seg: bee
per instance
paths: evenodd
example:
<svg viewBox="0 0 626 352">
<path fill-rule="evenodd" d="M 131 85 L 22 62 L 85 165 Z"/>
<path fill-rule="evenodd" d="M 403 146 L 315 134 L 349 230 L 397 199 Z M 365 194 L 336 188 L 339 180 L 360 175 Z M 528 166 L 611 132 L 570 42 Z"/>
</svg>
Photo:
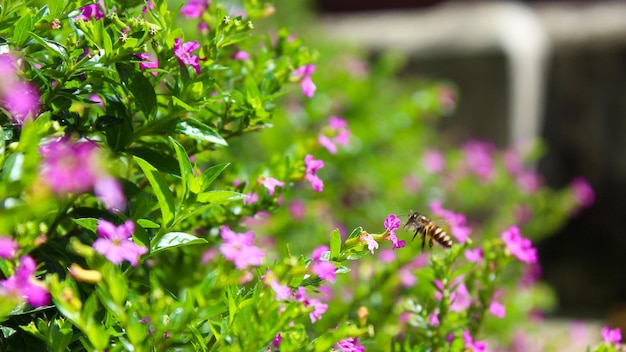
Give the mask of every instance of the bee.
<svg viewBox="0 0 626 352">
<path fill-rule="evenodd" d="M 439 226 L 425 216 L 415 212 L 412 212 L 403 228 L 416 231 L 412 239 L 413 241 L 418 234 L 421 234 L 422 244 L 422 249 L 423 251 L 427 236 L 429 240 L 429 247 L 432 248 L 434 242 L 436 242 L 444 248 L 450 248 L 452 245 L 452 241 L 449 235 Z"/>
</svg>

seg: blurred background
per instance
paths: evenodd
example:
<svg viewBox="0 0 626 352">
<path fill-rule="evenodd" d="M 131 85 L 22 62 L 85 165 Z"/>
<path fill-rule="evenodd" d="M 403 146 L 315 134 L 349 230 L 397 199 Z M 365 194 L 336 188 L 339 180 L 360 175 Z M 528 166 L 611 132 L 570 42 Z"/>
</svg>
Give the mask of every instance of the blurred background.
<svg viewBox="0 0 626 352">
<path fill-rule="evenodd" d="M 493 141 L 500 148 L 539 138 L 544 142 L 546 152 L 536 166 L 547 185 L 557 189 L 564 187 L 576 176 L 584 176 L 596 191 L 595 204 L 572 218 L 556 234 L 537 242 L 544 279 L 557 291 L 558 307 L 551 313 L 554 317 L 598 319 L 626 329 L 626 236 L 626 84 L 626 2 L 579 1 L 502 1 L 372 0 L 315 0 L 313 4 L 320 29 L 336 41 L 354 43 L 365 48 L 371 57 L 390 50 L 406 54 L 407 60 L 400 77 L 433 77 L 454 82 L 459 93 L 456 109 L 441 125 L 441 133 L 451 140 L 464 141 L 472 137 Z"/>
</svg>

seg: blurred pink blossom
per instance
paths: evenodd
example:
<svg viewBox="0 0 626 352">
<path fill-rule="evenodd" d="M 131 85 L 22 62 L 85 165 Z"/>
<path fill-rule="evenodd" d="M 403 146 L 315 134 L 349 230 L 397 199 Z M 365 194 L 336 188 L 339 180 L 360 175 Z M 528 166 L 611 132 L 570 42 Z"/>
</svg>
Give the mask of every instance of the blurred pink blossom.
<svg viewBox="0 0 626 352">
<path fill-rule="evenodd" d="M 99 238 L 94 241 L 93 246 L 94 250 L 106 257 L 111 262 L 115 264 L 120 264 L 125 260 L 129 261 L 132 266 L 138 266 L 139 257 L 149 251 L 146 247 L 138 245 L 132 241 L 132 235 L 135 229 L 134 223 L 130 220 L 118 226 L 106 220 L 100 219 L 97 225 L 97 233 Z"/>
<path fill-rule="evenodd" d="M 574 196 L 580 207 L 590 207 L 595 201 L 595 193 L 593 189 L 589 183 L 586 179 L 581 177 L 577 177 L 572 181 L 571 185 Z"/>
<path fill-rule="evenodd" d="M 4 235 L 0 235 L 0 258 L 4 259 L 9 260 L 13 259 L 17 253 L 19 249 L 17 242 L 12 238 Z"/>
<path fill-rule="evenodd" d="M 532 243 L 529 239 L 522 237 L 519 228 L 515 226 L 513 226 L 501 233 L 501 238 L 502 238 L 511 254 L 521 261 L 527 263 L 537 263 L 537 250 L 532 247 Z"/>
<path fill-rule="evenodd" d="M 188 0 L 186 4 L 181 8 L 180 13 L 184 15 L 185 17 L 190 18 L 198 18 L 207 10 L 209 2 L 208 0 Z"/>
<path fill-rule="evenodd" d="M 316 90 L 316 86 L 311 79 L 311 75 L 315 72 L 316 67 L 313 63 L 299 67 L 294 70 L 293 74 L 296 80 L 300 81 L 301 87 L 303 94 L 308 98 L 312 98 Z"/>
<path fill-rule="evenodd" d="M 422 160 L 424 166 L 427 172 L 435 174 L 443 171 L 445 167 L 446 163 L 445 159 L 443 155 L 440 151 L 434 149 L 430 149 L 423 155 Z"/>
<path fill-rule="evenodd" d="M 16 296 L 25 300 L 30 304 L 36 307 L 44 306 L 50 302 L 50 296 L 43 283 L 35 278 L 36 264 L 33 258 L 27 255 L 20 258 L 20 263 L 15 270 L 13 275 L 4 280 L 0 280 L 0 296 Z"/>
<path fill-rule="evenodd" d="M 462 147 L 465 155 L 465 164 L 469 171 L 475 174 L 484 181 L 491 181 L 494 175 L 494 170 L 493 155 L 496 149 L 494 145 L 488 142 L 474 140 L 468 142 Z"/>
</svg>

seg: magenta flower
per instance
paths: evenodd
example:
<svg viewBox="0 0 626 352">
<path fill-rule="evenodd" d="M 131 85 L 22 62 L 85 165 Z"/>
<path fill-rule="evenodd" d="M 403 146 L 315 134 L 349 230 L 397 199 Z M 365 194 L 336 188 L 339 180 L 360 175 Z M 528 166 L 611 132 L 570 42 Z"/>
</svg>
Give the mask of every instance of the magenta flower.
<svg viewBox="0 0 626 352">
<path fill-rule="evenodd" d="M 330 282 L 335 283 L 336 275 L 335 271 L 336 269 L 335 265 L 327 261 L 318 260 L 320 261 L 314 261 L 311 265 L 311 271 L 317 275 L 318 275 L 321 280 L 327 280 Z"/>
<path fill-rule="evenodd" d="M 209 2 L 208 0 L 190 0 L 181 8 L 180 13 L 189 18 L 197 18 L 201 16 L 207 9 Z"/>
<path fill-rule="evenodd" d="M 389 232 L 388 238 L 392 243 L 394 248 L 403 248 L 407 242 L 403 240 L 399 241 L 395 233 L 395 231 L 401 226 L 401 221 L 395 214 L 391 214 L 385 219 L 384 224 L 385 229 Z"/>
<path fill-rule="evenodd" d="M 314 261 L 321 260 L 322 255 L 330 250 L 328 246 L 324 245 L 321 245 L 317 247 L 312 251 L 312 260 Z"/>
<path fill-rule="evenodd" d="M 529 194 L 534 193 L 540 187 L 541 183 L 541 177 L 536 173 L 532 171 L 523 171 L 516 176 L 516 183 L 524 193 Z"/>
<path fill-rule="evenodd" d="M 364 352 L 365 350 L 365 346 L 361 345 L 358 344 L 358 338 L 348 338 L 341 340 L 334 345 L 334 349 L 338 351 L 347 352 Z"/>
<path fill-rule="evenodd" d="M 125 260 L 129 261 L 132 266 L 138 266 L 139 257 L 148 252 L 147 248 L 136 244 L 132 240 L 132 235 L 135 229 L 134 223 L 130 220 L 119 226 L 103 219 L 99 219 L 97 227 L 97 233 L 100 237 L 93 242 L 93 247 L 96 251 L 104 256 L 110 261 L 115 264 L 120 264 Z"/>
<path fill-rule="evenodd" d="M 494 166 L 492 156 L 495 150 L 495 146 L 491 143 L 479 141 L 468 141 L 463 148 L 465 155 L 465 164 L 468 169 L 485 181 L 489 181 L 493 178 L 494 172 Z"/>
<path fill-rule="evenodd" d="M 323 182 L 317 175 L 317 171 L 323 167 L 325 163 L 321 160 L 314 159 L 313 155 L 305 155 L 305 178 L 311 185 L 314 190 L 318 192 L 322 191 L 324 186 Z"/>
<path fill-rule="evenodd" d="M 269 193 L 270 196 L 274 194 L 276 185 L 277 186 L 282 187 L 284 187 L 285 183 L 277 180 L 277 179 L 269 177 L 262 177 L 260 181 L 262 185 L 268 189 Z"/>
<path fill-rule="evenodd" d="M 456 289 L 450 296 L 451 301 L 450 310 L 458 312 L 465 310 L 469 308 L 471 304 L 472 298 L 468 291 L 466 286 L 464 283 L 460 283 L 456 288 Z"/>
<path fill-rule="evenodd" d="M 440 323 L 440 321 L 438 317 L 438 310 L 434 311 L 430 314 L 428 315 L 427 320 L 428 324 L 434 327 L 437 327 Z"/>
<path fill-rule="evenodd" d="M 537 263 L 537 253 L 536 249 L 532 247 L 532 242 L 528 239 L 521 236 L 520 230 L 516 226 L 512 226 L 501 234 L 501 238 L 502 238 L 511 254 L 521 261 L 527 263 Z"/>
<path fill-rule="evenodd" d="M 300 81 L 301 87 L 303 93 L 306 97 L 311 98 L 314 94 L 316 89 L 316 85 L 312 82 L 311 76 L 314 72 L 317 67 L 313 64 L 307 64 L 309 65 L 302 66 L 294 70 L 293 74 L 295 77 L 295 79 Z"/>
<path fill-rule="evenodd" d="M 463 339 L 465 343 L 464 347 L 465 351 L 474 352 L 483 352 L 487 351 L 487 342 L 483 341 L 473 341 L 473 339 L 469 331 L 470 330 L 465 330 L 463 334 Z"/>
<path fill-rule="evenodd" d="M 464 254 L 468 262 L 479 262 L 483 260 L 483 252 L 482 248 L 476 248 L 474 249 L 469 249 L 465 250 Z"/>
<path fill-rule="evenodd" d="M 273 340 L 272 343 L 273 348 L 278 351 L 280 343 L 282 339 L 281 335 L 282 334 L 278 333 L 277 334 Z"/>
<path fill-rule="evenodd" d="M 105 208 L 111 211 L 124 211 L 126 206 L 126 201 L 122 187 L 118 180 L 112 177 L 98 177 L 94 185 L 94 195 L 104 204 Z"/>
<path fill-rule="evenodd" d="M 445 158 L 440 151 L 432 149 L 427 151 L 424 155 L 422 159 L 424 165 L 427 172 L 435 174 L 443 171 L 446 165 Z"/>
<path fill-rule="evenodd" d="M 580 207 L 589 207 L 594 203 L 595 199 L 595 193 L 593 189 L 586 179 L 581 177 L 577 177 L 572 181 L 571 185 L 574 196 L 577 202 Z"/>
<path fill-rule="evenodd" d="M 413 270 L 410 265 L 403 265 L 398 271 L 398 275 L 400 279 L 400 282 L 402 286 L 407 288 L 412 287 L 417 284 L 417 279 L 413 272 Z"/>
<path fill-rule="evenodd" d="M 16 241 L 12 238 L 4 235 L 0 235 L 0 258 L 9 260 L 14 258 L 18 251 L 19 247 Z"/>
<path fill-rule="evenodd" d="M 504 306 L 498 302 L 494 301 L 493 300 L 490 304 L 489 309 L 488 309 L 491 314 L 498 318 L 504 318 L 506 314 L 506 311 Z"/>
<path fill-rule="evenodd" d="M 260 266 L 265 256 L 264 251 L 253 245 L 254 239 L 254 232 L 236 233 L 227 226 L 225 224 L 220 230 L 220 234 L 224 242 L 220 245 L 219 250 L 226 259 L 233 262 L 236 268 L 240 270 L 247 268 L 249 266 Z"/>
<path fill-rule="evenodd" d="M 293 219 L 297 221 L 301 221 L 304 217 L 306 210 L 305 203 L 298 199 L 295 199 L 289 203 L 288 207 L 289 213 Z"/>
<path fill-rule="evenodd" d="M 175 38 L 174 51 L 175 55 L 179 60 L 179 61 L 194 68 L 197 74 L 201 73 L 198 56 L 192 55 L 192 52 L 199 48 L 200 44 L 196 41 L 182 43 L 182 38 Z"/>
<path fill-rule="evenodd" d="M 154 9 L 154 6 L 151 0 L 146 0 L 146 6 L 143 6 L 142 9 L 142 14 L 144 14 L 148 12 L 148 9 Z"/>
<path fill-rule="evenodd" d="M 75 19 L 79 19 L 84 21 L 86 22 L 90 20 L 90 19 L 99 20 L 105 17 L 104 13 L 100 7 L 99 5 L 94 3 L 95 4 L 89 4 L 78 9 L 81 11 L 81 14 L 75 17 Z"/>
<path fill-rule="evenodd" d="M 604 342 L 608 344 L 615 344 L 619 345 L 622 339 L 621 331 L 620 328 L 611 329 L 610 326 L 606 326 L 602 328 L 601 332 Z"/>
<path fill-rule="evenodd" d="M 6 90 L 2 97 L 2 106 L 6 108 L 15 122 L 22 123 L 29 116 L 36 117 L 40 106 L 40 99 L 38 89 L 31 83 L 18 81 L 14 83 L 10 88 Z"/>
<path fill-rule="evenodd" d="M 142 54 L 135 54 L 142 62 L 139 63 L 139 67 L 142 69 L 155 69 L 159 67 L 158 64 L 158 60 L 150 53 L 144 53 Z M 153 71 L 151 72 L 150 72 L 153 76 L 157 76 L 158 72 Z"/>
<path fill-rule="evenodd" d="M 362 235 L 360 238 L 362 242 L 366 242 L 368 246 L 368 249 L 372 255 L 374 254 L 374 250 L 378 248 L 379 246 L 377 241 L 369 234 L 364 234 L 366 235 Z"/>
<path fill-rule="evenodd" d="M 271 270 L 267 269 L 265 274 L 262 278 L 263 282 L 269 285 L 274 291 L 276 296 L 276 300 L 281 301 L 291 300 L 295 298 L 294 297 L 291 288 L 285 285 L 280 284 L 280 283 L 275 275 Z"/>
<path fill-rule="evenodd" d="M 296 301 L 303 303 L 304 308 L 313 307 L 313 310 L 309 313 L 309 317 L 312 323 L 314 323 L 321 318 L 322 314 L 323 314 L 328 310 L 328 305 L 323 303 L 317 299 L 309 299 L 306 295 L 306 290 L 302 287 L 298 287 L 296 294 Z"/>
<path fill-rule="evenodd" d="M 318 143 L 327 149 L 331 154 L 335 154 L 337 151 L 337 144 L 345 146 L 349 143 L 350 132 L 347 127 L 347 123 L 346 120 L 332 115 L 329 119 L 328 125 L 322 128 L 318 137 Z"/>
<path fill-rule="evenodd" d="M 250 54 L 245 51 L 239 50 L 237 51 L 230 57 L 234 60 L 245 61 L 249 61 L 250 59 Z"/>
<path fill-rule="evenodd" d="M 249 192 L 245 194 L 249 197 L 243 199 L 243 203 L 244 205 L 248 205 L 256 203 L 259 199 L 259 198 L 258 194 L 250 192 Z"/>
<path fill-rule="evenodd" d="M 516 175 L 522 172 L 524 169 L 521 157 L 517 151 L 509 149 L 504 152 L 502 158 L 506 170 L 513 175 Z"/>
<path fill-rule="evenodd" d="M 36 264 L 32 257 L 27 255 L 20 258 L 20 263 L 17 267 L 13 276 L 10 277 L 5 280 L 0 280 L 0 295 L 5 296 L 16 296 L 24 299 L 33 306 L 37 307 L 47 305 L 50 301 L 50 295 L 44 287 L 42 283 L 34 277 L 36 268 Z"/>
</svg>

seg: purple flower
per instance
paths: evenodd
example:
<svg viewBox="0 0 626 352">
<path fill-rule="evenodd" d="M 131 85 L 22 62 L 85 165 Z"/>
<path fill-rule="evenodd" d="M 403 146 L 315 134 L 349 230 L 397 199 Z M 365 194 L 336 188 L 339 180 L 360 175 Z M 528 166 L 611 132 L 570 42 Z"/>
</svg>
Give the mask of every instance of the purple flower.
<svg viewBox="0 0 626 352">
<path fill-rule="evenodd" d="M 470 330 L 465 330 L 463 334 L 463 339 L 465 343 L 464 347 L 465 351 L 472 352 L 482 352 L 487 351 L 487 342 L 481 341 L 473 341 L 473 339 L 469 331 Z"/>
<path fill-rule="evenodd" d="M 498 318 L 504 318 L 506 314 L 506 311 L 504 306 L 498 302 L 494 301 L 493 300 L 490 304 L 489 308 L 489 312 L 493 315 Z"/>
<path fill-rule="evenodd" d="M 75 19 L 79 19 L 84 21 L 86 22 L 93 18 L 93 19 L 98 20 L 104 18 L 104 13 L 100 7 L 99 5 L 94 3 L 94 4 L 87 5 L 80 8 L 81 14 L 75 17 Z"/>
<path fill-rule="evenodd" d="M 536 173 L 532 171 L 523 171 L 516 176 L 516 180 L 517 184 L 524 193 L 529 194 L 534 193 L 540 187 L 541 183 L 541 177 Z"/>
<path fill-rule="evenodd" d="M 330 251 L 329 250 L 329 247 L 325 245 L 321 245 L 317 247 L 312 251 L 312 260 L 315 261 L 320 260 L 322 255 L 326 252 Z"/>
<path fill-rule="evenodd" d="M 4 235 L 0 235 L 0 258 L 9 260 L 14 258 L 18 251 L 19 247 L 16 241 L 12 238 Z"/>
<path fill-rule="evenodd" d="M 331 154 L 335 154 L 337 151 L 337 144 L 345 146 L 349 143 L 350 132 L 347 127 L 347 123 L 346 120 L 332 115 L 329 119 L 328 125 L 322 128 L 318 137 L 318 143 L 327 149 Z"/>
<path fill-rule="evenodd" d="M 361 241 L 366 242 L 368 246 L 368 249 L 372 255 L 374 254 L 374 250 L 378 248 L 379 246 L 377 241 L 369 234 L 365 234 L 360 237 Z"/>
<path fill-rule="evenodd" d="M 306 97 L 311 98 L 314 94 L 316 89 L 316 85 L 312 82 L 311 76 L 314 72 L 317 67 L 313 64 L 309 64 L 295 69 L 293 73 L 296 79 L 300 81 L 301 87 L 303 93 Z"/>
<path fill-rule="evenodd" d="M 428 324 L 434 327 L 437 327 L 440 323 L 440 321 L 438 317 L 438 310 L 434 311 L 429 315 L 428 314 L 427 320 Z"/>
<path fill-rule="evenodd" d="M 272 343 L 273 348 L 277 350 L 278 350 L 280 343 L 282 339 L 281 335 L 282 334 L 278 333 L 277 334 L 273 340 Z"/>
<path fill-rule="evenodd" d="M 75 143 L 65 138 L 60 140 L 49 143 L 41 147 L 40 152 L 43 156 L 42 169 L 42 180 L 49 185 L 53 192 L 58 194 L 77 193 L 86 192 L 92 188 L 96 178 L 95 168 L 99 162 L 99 155 L 96 144 L 92 142 L 85 142 Z"/>
<path fill-rule="evenodd" d="M 519 228 L 515 226 L 513 226 L 501 233 L 501 238 L 502 238 L 511 254 L 521 261 L 527 263 L 537 263 L 537 256 L 536 249 L 532 247 L 532 243 L 529 239 L 522 237 Z"/>
<path fill-rule="evenodd" d="M 243 203 L 244 205 L 248 205 L 256 203 L 259 199 L 259 198 L 258 194 L 250 192 L 249 191 L 246 195 L 249 197 L 243 199 Z"/>
<path fill-rule="evenodd" d="M 0 295 L 13 295 L 24 299 L 30 304 L 36 307 L 43 306 L 50 302 L 50 297 L 48 292 L 38 280 L 36 280 L 34 276 L 36 268 L 36 264 L 32 257 L 27 255 L 20 258 L 20 263 L 17 267 L 13 276 L 10 277 L 5 280 L 0 280 Z"/>
<path fill-rule="evenodd" d="M 309 299 L 306 295 L 306 291 L 304 287 L 299 287 L 296 291 L 296 301 L 303 303 L 305 308 L 312 307 L 314 308 L 309 314 L 310 319 L 312 324 L 321 318 L 322 314 L 326 312 L 329 306 L 316 299 Z"/>
<path fill-rule="evenodd" d="M 468 291 L 466 286 L 464 283 L 460 283 L 456 288 L 456 290 L 452 293 L 450 297 L 451 301 L 450 310 L 458 312 L 468 309 L 470 307 L 472 298 Z"/>
<path fill-rule="evenodd" d="M 364 352 L 365 350 L 365 346 L 361 345 L 358 344 L 358 338 L 348 338 L 341 340 L 334 345 L 334 349 L 339 351 L 346 352 Z"/>
<path fill-rule="evenodd" d="M 571 185 L 574 196 L 577 202 L 580 207 L 589 207 L 594 203 L 595 199 L 595 194 L 593 189 L 586 179 L 581 177 L 577 177 L 572 181 Z"/>
<path fill-rule="evenodd" d="M 209 2 L 208 0 L 190 0 L 181 8 L 180 13 L 189 18 L 197 18 L 201 16 L 206 10 L 208 6 Z"/>
<path fill-rule="evenodd" d="M 305 178 L 311 185 L 314 190 L 318 192 L 322 191 L 324 186 L 323 182 L 317 175 L 317 171 L 324 166 L 324 162 L 322 160 L 318 160 L 314 159 L 313 155 L 305 155 Z"/>
<path fill-rule="evenodd" d="M 606 326 L 602 328 L 601 332 L 604 342 L 608 344 L 618 344 L 618 346 L 622 339 L 621 331 L 620 328 L 611 329 L 610 326 Z"/>
<path fill-rule="evenodd" d="M 266 273 L 262 278 L 263 282 L 269 285 L 274 291 L 276 296 L 276 300 L 281 301 L 291 300 L 295 298 L 294 297 L 291 288 L 285 285 L 280 284 L 280 283 L 275 275 L 271 270 L 267 269 Z"/>
<path fill-rule="evenodd" d="M 393 248 L 403 248 L 407 242 L 403 240 L 399 241 L 395 233 L 395 231 L 401 226 L 401 221 L 395 214 L 391 214 L 385 219 L 384 224 L 385 229 L 389 232 L 388 238 L 393 244 Z"/>
<path fill-rule="evenodd" d="M 320 261 L 314 261 L 311 265 L 311 271 L 317 275 L 318 275 L 320 279 L 324 280 L 328 280 L 330 282 L 335 283 L 336 275 L 335 271 L 336 269 L 335 265 L 327 261 L 318 260 Z"/>
<path fill-rule="evenodd" d="M 120 264 L 125 260 L 129 261 L 132 266 L 138 266 L 139 257 L 147 252 L 147 248 L 136 244 L 132 240 L 132 233 L 134 232 L 135 226 L 131 220 L 128 220 L 123 224 L 119 226 L 103 219 L 99 219 L 97 227 L 97 233 L 100 237 L 93 242 L 93 247 L 96 251 L 104 256 L 110 261 L 115 264 Z"/>
<path fill-rule="evenodd" d="M 277 179 L 269 177 L 263 177 L 260 181 L 262 185 L 268 189 L 269 193 L 269 195 L 273 195 L 275 191 L 275 186 L 284 187 L 285 183 L 277 180 Z"/>
<path fill-rule="evenodd" d="M 483 260 L 483 252 L 482 248 L 476 248 L 474 249 L 466 249 L 464 253 L 466 258 L 468 262 L 479 262 Z"/>
<path fill-rule="evenodd" d="M 298 199 L 294 199 L 288 206 L 289 213 L 293 219 L 297 221 L 301 221 L 304 217 L 306 209 L 304 202 Z"/>
<path fill-rule="evenodd" d="M 412 287 L 417 283 L 417 279 L 413 272 L 413 270 L 410 265 L 403 265 L 398 271 L 398 275 L 400 279 L 400 282 L 402 286 L 407 288 Z"/>
<path fill-rule="evenodd" d="M 145 53 L 141 54 L 135 54 L 142 62 L 139 63 L 139 67 L 142 69 L 155 69 L 159 67 L 157 59 L 150 53 Z M 149 72 L 154 76 L 155 76 L 159 73 L 153 71 Z"/>
<path fill-rule="evenodd" d="M 489 181 L 493 178 L 494 172 L 494 166 L 492 156 L 495 150 L 495 146 L 491 143 L 479 141 L 469 141 L 463 148 L 465 155 L 465 164 L 469 170 L 485 181 Z"/>
<path fill-rule="evenodd" d="M 197 74 L 200 74 L 201 70 L 200 69 L 198 56 L 192 55 L 192 52 L 199 48 L 199 43 L 196 41 L 182 43 L 182 38 L 175 38 L 174 50 L 175 56 L 184 64 L 191 66 L 194 68 Z"/>
<path fill-rule="evenodd" d="M 40 100 L 37 88 L 31 83 L 18 81 L 14 83 L 10 88 L 5 91 L 2 97 L 2 106 L 7 109 L 14 121 L 21 123 L 29 116 L 36 117 L 40 106 Z"/>
<path fill-rule="evenodd" d="M 151 0 L 146 0 L 146 6 L 143 6 L 142 9 L 142 14 L 144 14 L 148 12 L 148 9 L 154 9 L 154 6 Z"/>
<path fill-rule="evenodd" d="M 424 165 L 427 172 L 435 174 L 443 171 L 445 167 L 445 159 L 442 154 L 442 153 L 434 149 L 432 149 L 427 151 L 424 155 L 422 160 Z"/>
<path fill-rule="evenodd" d="M 248 267 L 249 266 L 260 266 L 265 256 L 264 251 L 253 245 L 254 239 L 254 232 L 249 232 L 237 234 L 228 227 L 229 226 L 223 225 L 220 231 L 221 236 L 225 242 L 220 245 L 219 250 L 226 259 L 233 262 L 236 268 L 240 270 Z"/>
<path fill-rule="evenodd" d="M 94 192 L 96 196 L 105 206 L 109 211 L 116 211 L 120 212 L 125 210 L 126 204 L 126 200 L 121 185 L 118 180 L 112 177 L 101 177 L 96 179 L 94 186 Z"/>
<path fill-rule="evenodd" d="M 245 51 L 239 50 L 235 52 L 231 57 L 233 60 L 248 61 L 250 60 L 250 55 Z"/>
</svg>

